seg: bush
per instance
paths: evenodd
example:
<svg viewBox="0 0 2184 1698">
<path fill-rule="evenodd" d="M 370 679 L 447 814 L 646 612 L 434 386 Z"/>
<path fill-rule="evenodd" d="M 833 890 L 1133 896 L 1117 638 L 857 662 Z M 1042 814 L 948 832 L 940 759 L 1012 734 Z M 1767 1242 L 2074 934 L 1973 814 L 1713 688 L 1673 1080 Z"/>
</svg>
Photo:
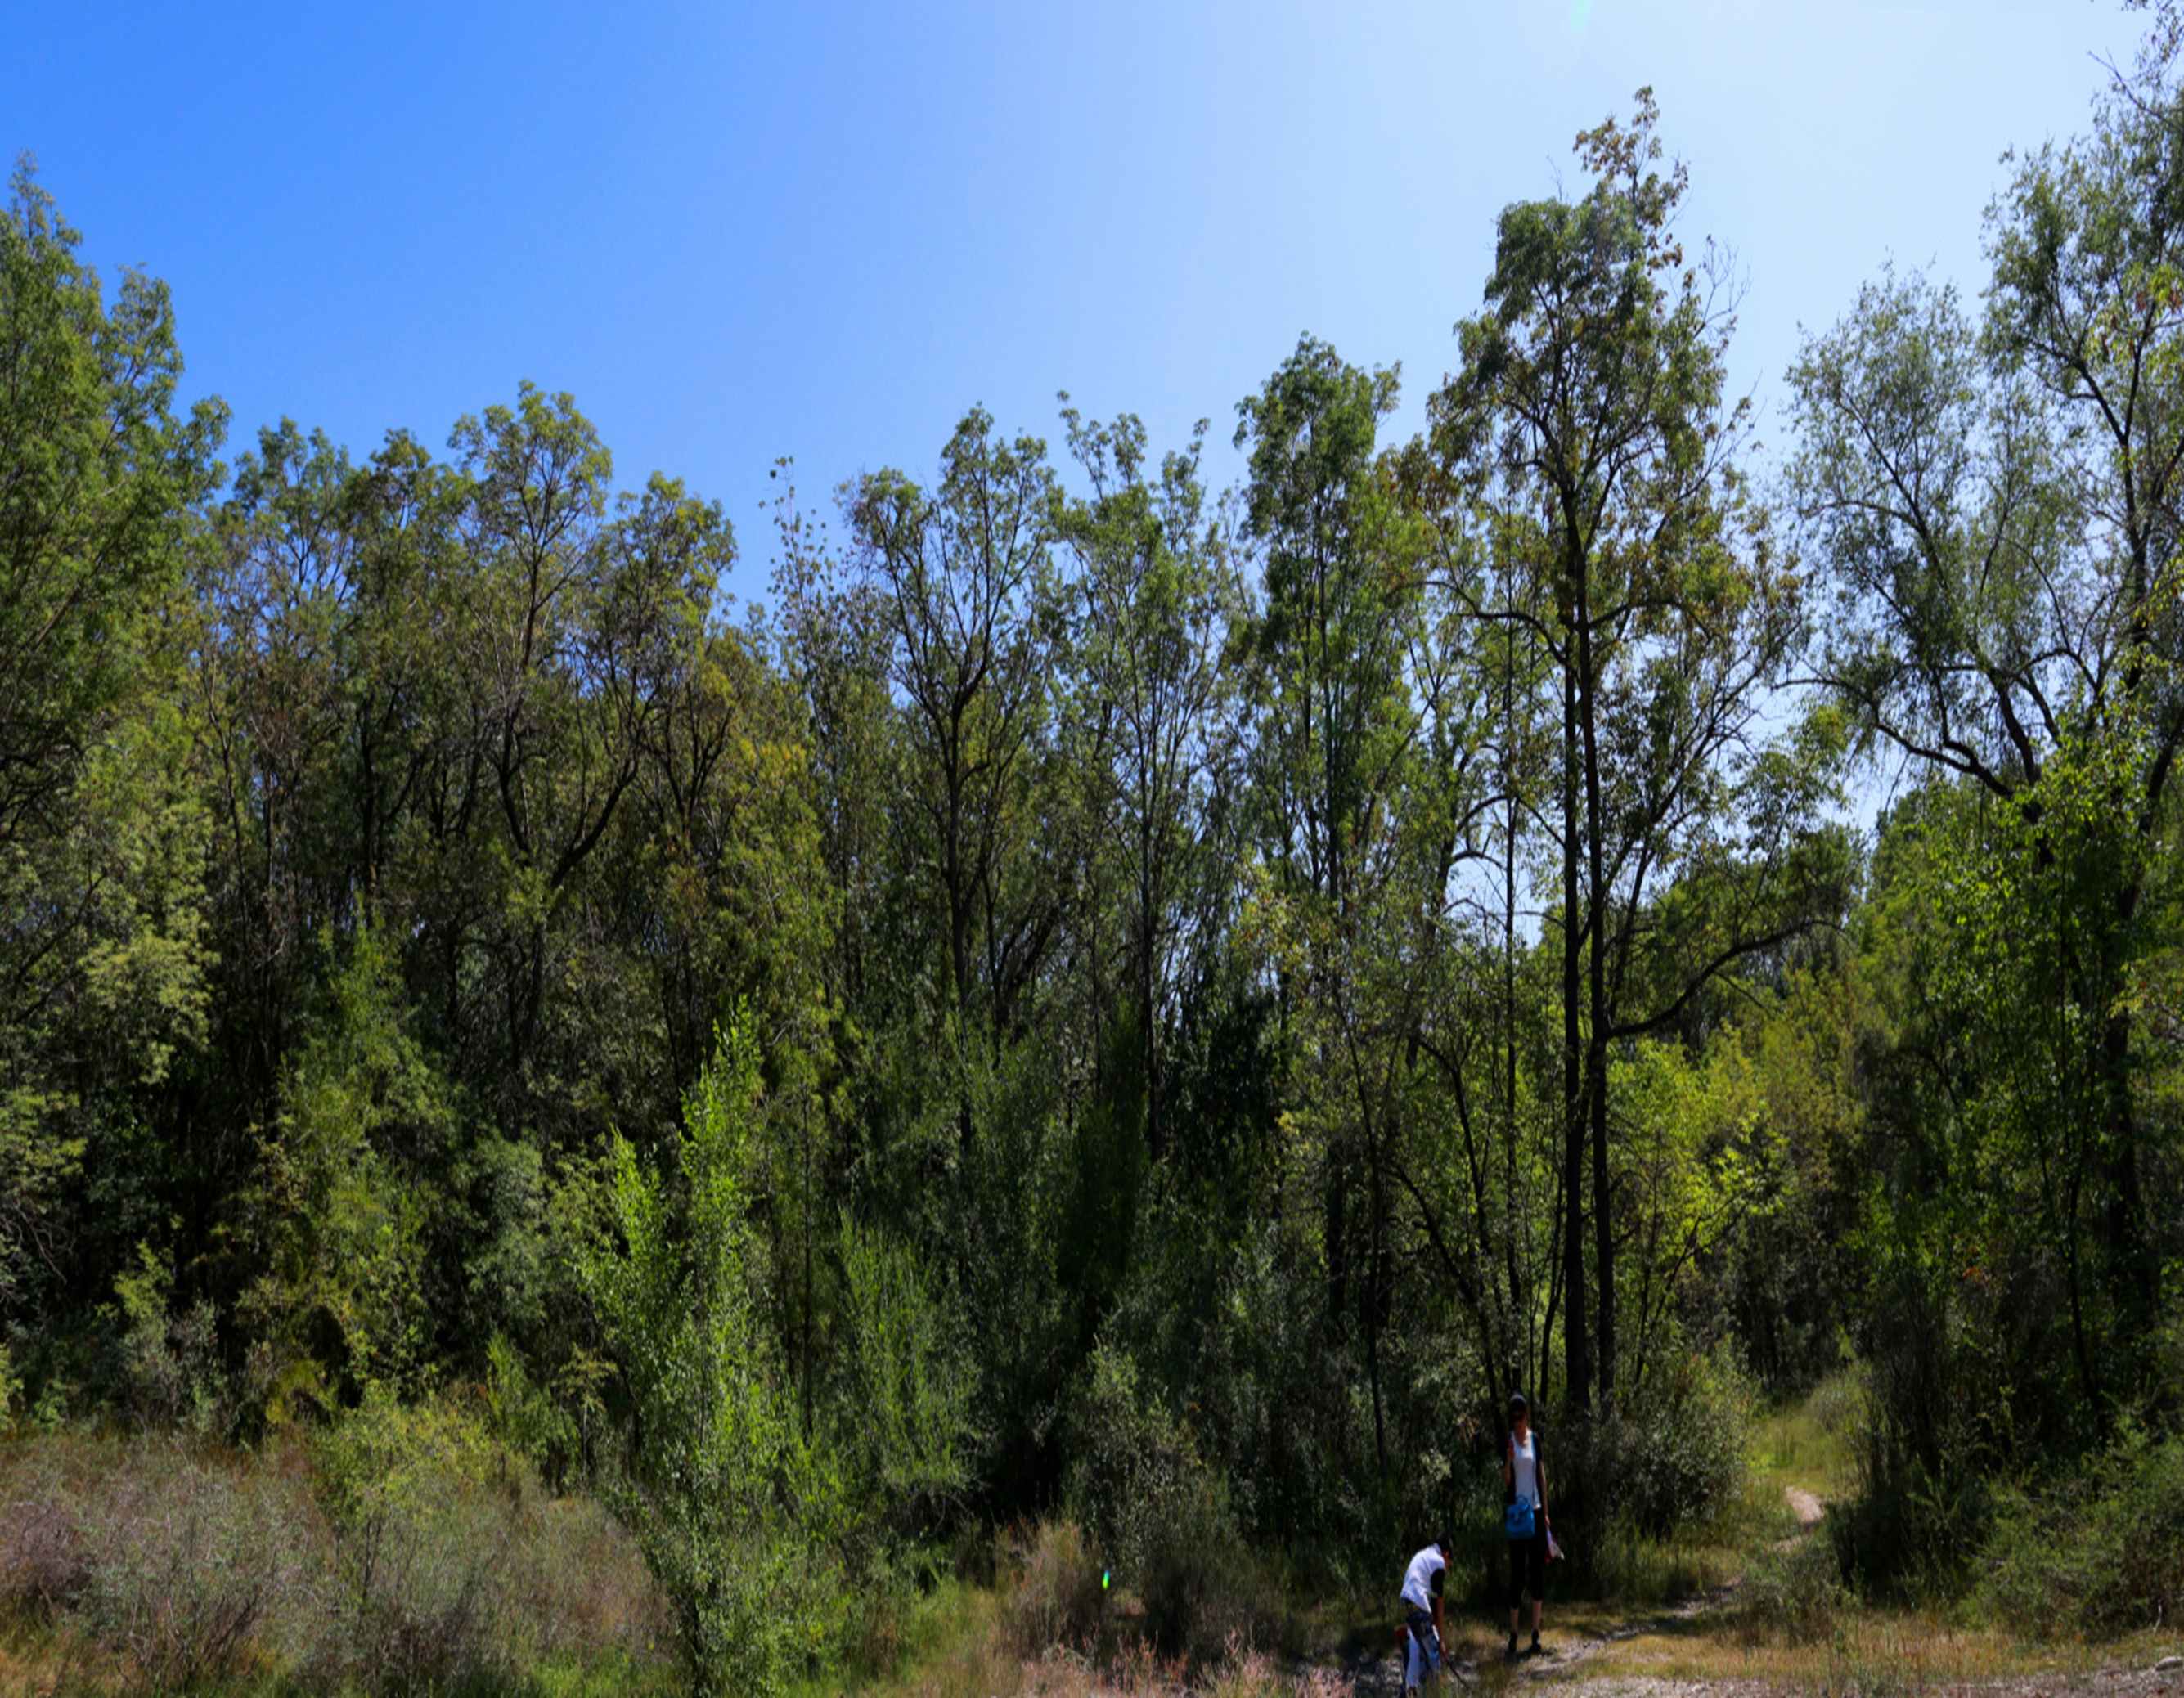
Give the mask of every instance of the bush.
<svg viewBox="0 0 2184 1698">
<path fill-rule="evenodd" d="M 1805 1403 L 1808 1414 L 1823 1433 L 1834 1439 L 1849 1440 L 1864 1431 L 1872 1418 L 1870 1385 L 1864 1367 L 1854 1366 L 1837 1370 L 1819 1383 Z"/>
<path fill-rule="evenodd" d="M 526 1471 L 485 1443 L 476 1426 L 445 1406 L 407 1410 L 376 1397 L 315 1444 L 236 1456 L 200 1453 L 164 1439 L 43 1436 L 0 1449 L 0 1607 L 31 1616 L 129 1662 L 148 1687 L 163 1691 L 250 1667 L 275 1674 L 282 1690 L 436 1690 L 498 1684 L 546 1659 L 571 1656 L 588 1664 L 646 1662 L 667 1627 L 659 1597 L 630 1539 L 596 1501 L 543 1499 Z"/>
<path fill-rule="evenodd" d="M 487 1418 L 494 1437 L 508 1451 L 528 1462 L 557 1488 L 566 1482 L 578 1458 L 582 1439 L 578 1419 L 568 1406 L 532 1379 L 517 1350 L 504 1334 L 495 1333 L 488 1341 L 485 1398 Z M 576 1361 L 580 1374 L 592 1366 L 592 1360 L 580 1353 Z M 585 1407 L 587 1400 L 578 1399 L 577 1407 Z"/>
<path fill-rule="evenodd" d="M 206 1299 L 178 1313 L 172 1307 L 173 1271 L 146 1245 L 139 1244 L 137 1270 L 118 1277 L 114 1287 L 123 1323 L 120 1341 L 120 1380 L 132 1411 L 147 1426 L 184 1426 L 200 1437 L 225 1428 L 232 1419 L 231 1400 L 220 1367 L 214 1306 Z"/>
<path fill-rule="evenodd" d="M 1076 1423 L 1076 1461 L 1070 1473 L 1067 1495 L 1084 1517 L 1106 1561 L 1145 1604 L 1146 1625 L 1161 1649 L 1206 1661 L 1219 1654 L 1232 1636 L 1252 1642 L 1264 1628 L 1256 1600 L 1262 1591 L 1243 1570 L 1243 1542 L 1218 1475 L 1201 1461 L 1189 1431 L 1139 1387 L 1134 1362 L 1127 1352 L 1102 1344 L 1094 1350 Z"/>
<path fill-rule="evenodd" d="M 1003 1606 L 1004 1631 L 1008 1642 L 1022 1656 L 1037 1658 L 1055 1647 L 1080 1648 L 1090 1645 L 1099 1636 L 1103 1619 L 1101 1565 L 1095 1559 L 1077 1523 L 1063 1520 L 1020 1531 L 1010 1539 L 1007 1557 L 1009 1573 Z"/>
<path fill-rule="evenodd" d="M 2042 1495 L 2012 1495 L 2003 1499 L 1980 1556 L 1981 1598 L 1998 1619 L 2031 1637 L 2048 1638 L 2082 1633 L 2120 1633 L 2176 1622 L 2184 1612 L 2184 1435 L 2155 1442 L 2127 1424 L 2069 1481 Z"/>
<path fill-rule="evenodd" d="M 801 1430 L 781 1354 L 754 1297 L 755 1248 L 749 1224 L 749 1173 L 765 1105 L 756 1048 L 747 1013 L 736 1019 L 686 1101 L 683 1127 L 663 1164 L 649 1163 L 616 1135 L 597 1206 L 599 1228 L 577 1255 L 580 1278 L 616 1359 L 632 1416 L 627 1475 L 616 1482 L 616 1501 L 669 1605 L 693 1689 L 760 1693 L 778 1690 L 800 1665 L 813 1662 L 845 1629 L 847 1587 L 826 1536 L 840 1523 L 843 1495 L 861 1484 L 828 1475 Z"/>
<path fill-rule="evenodd" d="M 1980 1333 L 1955 1299 L 1919 1267 L 1890 1270 L 1874 1294 L 1866 1344 L 1867 1389 L 1857 1450 L 1857 1490 L 1850 1500 L 1832 1507 L 1826 1526 L 1844 1572 L 1860 1589 L 1908 1599 L 1954 1595 L 1962 1590 L 1970 1557 L 1986 1539 L 1995 1505 L 1989 1475 L 2021 1442 L 2009 1428 L 2012 1400 L 1997 1389 L 2005 1365 L 1984 1351 Z"/>
<path fill-rule="evenodd" d="M 98 1639 L 127 1655 L 152 1690 L 176 1690 L 232 1673 L 244 1664 L 258 1632 L 276 1617 L 293 1621 L 311 1606 L 309 1508 L 276 1478 L 236 1473 L 167 1449 L 150 1467 L 142 1451 L 84 1511 L 82 1530 L 87 1553 L 78 1608 Z"/>
<path fill-rule="evenodd" d="M 1750 1451 L 1758 1402 L 1756 1388 L 1732 1360 L 1718 1354 L 1688 1356 L 1651 1377 L 1642 1389 L 1607 1417 L 1547 1429 L 1541 1437 L 1549 1500 L 1559 1542 L 1569 1551 L 1573 1569 L 1595 1581 L 1630 1567 L 1633 1553 L 1644 1548 L 1658 1556 L 1658 1542 L 1713 1524 L 1745 1500 L 1750 1477 Z M 1683 1590 L 1674 1574 L 1656 1575 L 1643 1590 Z M 1486 1577 L 1490 1589 L 1502 1584 L 1491 1554 Z M 1491 1474 L 1498 1521 L 1500 1479 L 1498 1458 Z"/>
<path fill-rule="evenodd" d="M 89 1552 L 79 1523 L 78 1507 L 58 1466 L 39 1453 L 30 1465 L 12 1468 L 0 1482 L 0 1606 L 50 1617 L 71 1606 L 82 1593 L 90 1574 Z"/>
<path fill-rule="evenodd" d="M 417 1690 L 483 1679 L 507 1668 L 511 1634 L 503 1616 L 501 1577 L 512 1545 L 504 1506 L 492 1500 L 486 1486 L 501 1456 L 478 1428 L 443 1404 L 406 1408 L 376 1388 L 360 1407 L 320 1438 L 316 1447 L 322 1495 L 336 1534 L 339 1628 L 335 1646 L 321 1656 L 360 1683 L 390 1690 Z"/>
<path fill-rule="evenodd" d="M 1732 1361 L 1719 1354 L 1688 1356 L 1649 1383 L 1641 1395 L 1598 1429 L 1597 1457 L 1613 1511 L 1649 1534 L 1666 1535 L 1683 1528 L 1712 1523 L 1744 1496 L 1749 1472 L 1748 1447 L 1758 1401 L 1753 1385 Z"/>
</svg>

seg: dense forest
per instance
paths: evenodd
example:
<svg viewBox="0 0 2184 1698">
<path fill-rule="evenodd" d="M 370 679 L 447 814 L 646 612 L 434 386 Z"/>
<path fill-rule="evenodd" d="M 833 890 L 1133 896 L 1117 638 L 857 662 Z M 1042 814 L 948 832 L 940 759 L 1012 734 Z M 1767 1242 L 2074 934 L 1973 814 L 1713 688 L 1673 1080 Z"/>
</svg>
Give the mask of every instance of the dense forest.
<svg viewBox="0 0 2184 1698">
<path fill-rule="evenodd" d="M 1803 343 L 1764 448 L 1726 379 L 1740 280 L 1691 231 L 1652 99 L 1580 136 L 1568 192 L 1506 209 L 1481 295 L 1440 279 L 1462 320 L 1420 435 L 1390 439 L 1399 379 L 1306 335 L 1233 412 L 1240 486 L 1211 489 L 1201 450 L 1061 404 L 1056 444 L 971 410 L 927 466 L 863 475 L 815 503 L 778 467 L 774 526 L 759 545 L 671 476 L 631 486 L 571 397 L 527 386 L 430 441 L 398 429 L 364 456 L 287 420 L 234 444 L 218 402 L 181 408 L 176 311 L 152 276 L 105 287 L 27 163 L 0 225 L 0 1417 L 23 1433 L 119 1424 L 240 1451 L 364 1428 L 398 1444 L 460 1404 L 544 1484 L 605 1503 L 640 1546 L 699 1683 L 755 1690 L 841 1655 L 842 1597 L 929 1584 L 970 1529 L 1069 1514 L 1176 1644 L 1232 1550 L 1307 1584 L 1378 1584 L 1435 1528 L 1495 1523 L 1502 1407 L 1519 1388 L 1540 1406 L 1580 1570 L 1619 1525 L 1669 1529 L 1736 1489 L 1738 1428 L 1754 1406 L 1852 1371 L 1866 1389 L 1858 1500 L 1834 1519 L 1846 1584 L 1926 1584 L 2095 1455 L 2176 1480 L 2184 1377 L 2184 65 L 2176 14 L 2161 9 L 2079 138 L 2019 154 L 1989 214 L 1982 296 L 1891 270 Z"/>
</svg>

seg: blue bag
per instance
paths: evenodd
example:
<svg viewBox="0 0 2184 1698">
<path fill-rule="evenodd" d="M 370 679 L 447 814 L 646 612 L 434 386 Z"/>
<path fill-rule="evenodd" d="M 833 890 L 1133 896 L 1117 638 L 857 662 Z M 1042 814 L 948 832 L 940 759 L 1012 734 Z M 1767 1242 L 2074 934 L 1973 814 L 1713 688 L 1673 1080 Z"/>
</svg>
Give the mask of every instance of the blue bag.
<svg viewBox="0 0 2184 1698">
<path fill-rule="evenodd" d="M 1529 1539 L 1535 1535 L 1535 1509 L 1529 1498 L 1520 1495 L 1507 1505 L 1505 1510 L 1505 1533 L 1510 1540 Z"/>
</svg>

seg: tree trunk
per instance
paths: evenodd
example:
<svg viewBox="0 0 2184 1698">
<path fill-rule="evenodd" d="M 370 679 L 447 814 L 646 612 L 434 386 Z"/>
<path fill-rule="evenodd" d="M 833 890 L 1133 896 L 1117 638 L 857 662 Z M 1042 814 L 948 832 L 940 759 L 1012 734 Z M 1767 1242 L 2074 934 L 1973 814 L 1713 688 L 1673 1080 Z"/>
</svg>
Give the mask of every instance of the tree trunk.
<svg viewBox="0 0 2184 1698">
<path fill-rule="evenodd" d="M 1581 563 L 1574 573 L 1576 655 L 1582 693 L 1579 702 L 1583 763 L 1587 915 L 1591 937 L 1587 958 L 1588 1049 L 1585 1086 L 1591 1136 L 1593 1218 L 1597 1295 L 1595 1371 L 1600 1405 L 1604 1411 L 1612 1402 L 1616 1356 L 1616 1307 L 1607 1138 L 1607 1036 L 1610 1027 L 1605 977 L 1607 894 L 1602 869 L 1602 817 L 1596 719 L 1599 681 L 1593 651 L 1588 584 Z"/>
<path fill-rule="evenodd" d="M 1563 953 L 1561 983 L 1563 1022 L 1563 1270 L 1565 1393 L 1572 1410 L 1590 1409 L 1592 1370 L 1585 1308 L 1583 1188 L 1585 1143 L 1584 1051 L 1580 1028 L 1582 944 L 1577 793 L 1577 678 L 1567 662 L 1563 667 Z"/>
</svg>

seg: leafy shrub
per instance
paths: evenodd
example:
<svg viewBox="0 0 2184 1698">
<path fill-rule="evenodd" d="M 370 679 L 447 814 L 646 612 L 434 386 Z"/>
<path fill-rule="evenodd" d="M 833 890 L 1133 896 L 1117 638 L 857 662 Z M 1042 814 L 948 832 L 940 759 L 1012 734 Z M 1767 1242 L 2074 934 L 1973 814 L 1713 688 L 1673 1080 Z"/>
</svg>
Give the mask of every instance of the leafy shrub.
<svg viewBox="0 0 2184 1698">
<path fill-rule="evenodd" d="M 1980 1556 L 1981 1596 L 1999 1619 L 2030 1636 L 2047 1638 L 2081 1632 L 2125 1632 L 2176 1621 L 2184 1613 L 2184 1436 L 2153 1442 L 2141 1430 L 2126 1423 L 2070 1479 L 2041 1495 L 2012 1495 L 2003 1500 Z"/>
<path fill-rule="evenodd" d="M 172 1309 L 172 1268 L 146 1245 L 138 1246 L 138 1268 L 117 1278 L 114 1289 L 124 1323 L 120 1340 L 121 1385 L 129 1406 L 147 1425 L 183 1426 L 201 1436 L 225 1426 L 232 1415 L 218 1357 L 214 1307 L 206 1299 L 178 1313 Z"/>
<path fill-rule="evenodd" d="M 1009 1643 L 1024 1656 L 1041 1656 L 1052 1648 L 1088 1646 L 1100 1634 L 1103 1610 L 1100 1565 L 1094 1557 L 1077 1523 L 1062 1519 L 1018 1532 L 1009 1540 L 1007 1582 L 1003 1606 L 1004 1633 Z"/>
<path fill-rule="evenodd" d="M 1805 1403 L 1808 1413 L 1822 1431 L 1832 1438 L 1849 1439 L 1863 1432 L 1871 1419 L 1870 1383 L 1862 1367 L 1851 1367 L 1830 1374 L 1816 1386 Z"/>
<path fill-rule="evenodd" d="M 0 1607 L 31 1613 L 128 1661 L 154 1690 L 219 1678 L 242 1665 L 278 1672 L 283 1690 L 443 1690 L 504 1684 L 516 1671 L 558 1656 L 630 1670 L 650 1662 L 667 1626 L 658 1595 L 630 1538 L 595 1500 L 543 1499 L 520 1465 L 498 1453 L 475 1423 L 445 1405 L 409 1410 L 379 1396 L 308 1448 L 295 1443 L 232 1457 L 202 1455 L 168 1440 L 62 1435 L 32 1439 L 0 1449 Z"/>
<path fill-rule="evenodd" d="M 566 1403 L 532 1380 L 514 1344 L 504 1334 L 495 1333 L 488 1342 L 485 1395 L 487 1420 L 494 1437 L 509 1452 L 532 1465 L 549 1483 L 558 1487 L 566 1480 L 580 1454 L 582 1439 L 578 1417 Z"/>
<path fill-rule="evenodd" d="M 1744 1500 L 1750 1476 L 1750 1449 L 1758 1398 L 1749 1378 L 1725 1355 L 1688 1356 L 1655 1372 L 1642 1389 L 1607 1417 L 1550 1428 L 1541 1435 L 1549 1500 L 1557 1536 L 1580 1572 L 1597 1581 L 1634 1549 L 1711 1524 Z M 1492 1473 L 1497 1522 L 1500 1479 L 1497 1457 Z M 1488 1585 L 1500 1584 L 1490 1557 Z M 1656 1578 L 1676 1590 L 1672 1574 Z"/>
<path fill-rule="evenodd" d="M 1825 1528 L 1844 1573 L 1861 1589 L 1910 1596 L 1950 1595 L 1960 1591 L 1969 1556 L 1984 1543 L 1996 1505 L 1988 1474 L 1997 1450 L 1977 1429 L 1981 1411 L 1996 1405 L 1984 1392 L 1980 1361 L 1951 1311 L 1916 1278 L 1893 1279 L 1886 1317 L 1874 1327 L 1856 1454 L 1857 1489 L 1848 1501 L 1832 1506 Z"/>
<path fill-rule="evenodd" d="M 1797 1539 L 1765 1550 L 1747 1570 L 1736 1597 L 1741 1628 L 1748 1638 L 1774 1637 L 1793 1644 L 1809 1644 L 1828 1637 L 1851 1600 L 1831 1542 L 1816 1534 Z"/>
<path fill-rule="evenodd" d="M 1263 1628 L 1256 1602 L 1261 1589 L 1251 1585 L 1240 1557 L 1245 1548 L 1218 1475 L 1201 1461 L 1189 1431 L 1140 1389 L 1134 1362 L 1127 1352 L 1102 1344 L 1093 1353 L 1076 1422 L 1077 1460 L 1071 1471 L 1067 1495 L 1084 1517 L 1110 1566 L 1145 1605 L 1146 1625 L 1162 1649 L 1206 1659 L 1218 1652 L 1233 1634 L 1250 1642 Z"/>
<path fill-rule="evenodd" d="M 499 1456 L 481 1428 L 444 1404 L 405 1407 L 376 1387 L 361 1406 L 320 1438 L 316 1446 L 321 1490 L 336 1537 L 339 1632 L 332 1659 L 358 1680 L 392 1690 L 422 1690 L 485 1678 L 508 1667 L 509 1626 L 502 1618 L 502 1571 L 512 1546 L 507 1515 L 486 1489 Z"/>
<path fill-rule="evenodd" d="M 1708 1524 L 1742 1498 L 1748 1476 L 1748 1447 L 1758 1399 L 1748 1378 L 1725 1356 L 1685 1357 L 1649 1383 L 1644 1393 L 1599 1432 L 1600 1454 L 1614 1509 L 1646 1533 L 1661 1535 L 1686 1526 Z"/>
<path fill-rule="evenodd" d="M 738 1016 L 689 1096 L 669 1169 L 655 1168 L 617 1135 L 600 1206 L 602 1229 L 579 1256 L 580 1275 L 618 1362 L 634 1417 L 628 1475 L 616 1484 L 617 1502 L 671 1607 L 688 1673 L 698 1691 L 770 1692 L 843 1630 L 844 1591 L 822 1536 L 837 1512 L 836 1494 L 856 1483 L 827 1478 L 800 1432 L 783 1363 L 753 1300 L 755 1257 L 748 1216 L 748 1172 L 763 1105 L 757 1053 L 747 1016 Z"/>
<path fill-rule="evenodd" d="M 1141 1583 L 1160 1523 L 1180 1504 L 1196 1495 L 1203 1471 L 1187 1432 L 1152 1398 L 1141 1392 L 1136 1364 L 1128 1351 L 1103 1343 L 1092 1351 L 1073 1421 L 1073 1461 L 1066 1492 L 1101 1556 L 1128 1585 Z"/>
<path fill-rule="evenodd" d="M 959 1320 L 906 1246 L 844 1218 L 835 1248 L 842 1278 L 840 1328 L 844 1340 L 828 1389 L 835 1413 L 829 1460 L 848 1484 L 851 1523 L 844 1532 L 853 1567 L 863 1572 L 883 1560 L 889 1547 L 926 1535 L 971 1483 L 971 1400 L 977 1378 L 962 1340 Z"/>
</svg>

